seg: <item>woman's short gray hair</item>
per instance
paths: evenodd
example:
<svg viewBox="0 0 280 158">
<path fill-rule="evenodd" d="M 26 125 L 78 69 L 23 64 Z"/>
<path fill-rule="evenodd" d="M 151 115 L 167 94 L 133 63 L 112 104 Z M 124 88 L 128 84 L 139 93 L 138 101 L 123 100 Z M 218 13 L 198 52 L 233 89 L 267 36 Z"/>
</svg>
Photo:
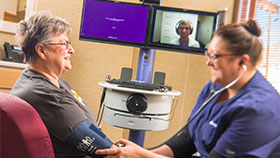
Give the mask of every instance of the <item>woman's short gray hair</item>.
<svg viewBox="0 0 280 158">
<path fill-rule="evenodd" d="M 41 12 L 36 12 L 31 15 L 28 19 L 22 20 L 19 22 L 16 33 L 15 37 L 17 42 L 22 49 L 25 54 L 25 58 L 28 63 L 32 63 L 37 56 L 38 56 L 35 49 L 36 44 L 40 43 L 44 44 L 43 43 L 49 40 L 55 35 L 59 35 L 65 32 L 67 33 L 67 34 L 71 32 L 71 27 L 69 23 L 65 20 L 59 17 L 53 16 L 50 12 L 46 11 L 39 11 Z"/>
</svg>

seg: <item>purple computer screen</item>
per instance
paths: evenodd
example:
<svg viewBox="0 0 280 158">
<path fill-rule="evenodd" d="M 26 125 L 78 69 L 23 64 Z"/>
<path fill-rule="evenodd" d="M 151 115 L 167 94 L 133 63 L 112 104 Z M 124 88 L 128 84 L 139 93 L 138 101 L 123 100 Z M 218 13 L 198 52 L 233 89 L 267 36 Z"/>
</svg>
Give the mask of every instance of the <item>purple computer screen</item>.
<svg viewBox="0 0 280 158">
<path fill-rule="evenodd" d="M 104 39 L 124 41 L 127 42 L 145 44 L 145 38 L 149 12 L 149 7 L 145 6 L 123 3 L 116 3 L 103 1 L 89 0 L 85 0 L 84 7 L 84 11 L 82 19 L 81 36 Z"/>
</svg>

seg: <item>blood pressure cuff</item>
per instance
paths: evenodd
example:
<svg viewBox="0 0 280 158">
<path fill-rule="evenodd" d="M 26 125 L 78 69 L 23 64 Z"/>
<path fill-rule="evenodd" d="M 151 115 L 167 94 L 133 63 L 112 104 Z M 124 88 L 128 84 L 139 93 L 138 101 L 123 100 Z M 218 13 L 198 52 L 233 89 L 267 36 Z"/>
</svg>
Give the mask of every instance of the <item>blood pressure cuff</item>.
<svg viewBox="0 0 280 158">
<path fill-rule="evenodd" d="M 71 135 L 67 138 L 66 143 L 69 144 L 74 147 L 88 155 L 92 156 L 93 157 L 102 157 L 102 155 L 96 155 L 94 154 L 97 149 L 101 149 L 110 148 L 112 145 L 113 144 L 111 140 L 109 140 L 103 132 L 102 132 L 94 125 L 87 120 L 83 120 L 77 127 Z"/>
<path fill-rule="evenodd" d="M 173 152 L 174 153 L 174 157 L 182 157 L 187 158 L 185 157 L 190 157 L 197 151 L 194 143 L 193 140 L 190 135 L 188 128 L 190 126 L 186 125 L 181 129 L 180 128 L 180 132 L 175 135 L 165 142 L 165 144 L 169 146 Z"/>
</svg>

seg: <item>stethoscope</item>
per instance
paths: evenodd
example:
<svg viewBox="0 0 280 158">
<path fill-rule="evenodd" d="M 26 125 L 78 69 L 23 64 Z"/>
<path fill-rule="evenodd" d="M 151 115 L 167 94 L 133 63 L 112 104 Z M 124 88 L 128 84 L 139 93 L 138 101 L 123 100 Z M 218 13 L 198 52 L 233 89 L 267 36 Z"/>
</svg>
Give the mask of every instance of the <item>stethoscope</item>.
<svg viewBox="0 0 280 158">
<path fill-rule="evenodd" d="M 219 94 L 225 90 L 229 88 L 238 82 L 244 75 L 247 69 L 247 66 L 246 65 L 242 65 L 243 69 L 243 72 L 234 80 L 228 84 L 224 87 L 220 89 L 217 91 L 215 90 L 215 86 L 216 84 L 214 83 L 211 90 L 210 94 L 200 107 L 190 119 L 188 119 L 187 123 L 184 125 L 186 126 L 190 124 L 190 122 L 192 122 L 196 117 L 206 106 L 215 96 Z"/>
<path fill-rule="evenodd" d="M 214 83 L 211 89 L 211 91 L 208 97 L 207 98 L 200 107 L 193 115 L 192 117 L 188 119 L 187 123 L 177 132 L 171 137 L 169 138 L 173 138 L 172 137 L 180 135 L 180 134 L 185 128 L 186 127 L 195 119 L 198 115 L 208 104 L 215 96 L 219 94 L 225 90 L 229 88 L 238 82 L 244 75 L 247 70 L 247 66 L 246 65 L 242 65 L 243 71 L 237 78 L 222 88 L 216 91 L 215 89 L 215 85 L 217 85 Z M 151 148 L 152 149 L 156 148 L 164 144 L 164 143 L 161 144 L 155 147 Z"/>
</svg>

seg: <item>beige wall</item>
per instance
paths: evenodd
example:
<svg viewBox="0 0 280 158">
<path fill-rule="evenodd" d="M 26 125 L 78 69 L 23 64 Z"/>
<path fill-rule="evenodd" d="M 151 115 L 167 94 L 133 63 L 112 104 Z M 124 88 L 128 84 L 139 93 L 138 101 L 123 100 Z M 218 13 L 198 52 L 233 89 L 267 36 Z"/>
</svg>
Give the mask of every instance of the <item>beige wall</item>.
<svg viewBox="0 0 280 158">
<path fill-rule="evenodd" d="M 110 74 L 112 77 L 119 78 L 122 67 L 133 67 L 135 73 L 137 65 L 139 49 L 131 47 L 82 41 L 79 40 L 79 33 L 82 5 L 82 0 L 68 1 L 70 0 L 37 0 L 36 10 L 49 10 L 55 15 L 63 17 L 70 22 L 73 28 L 73 32 L 69 37 L 76 52 L 72 58 L 73 69 L 62 76 L 73 86 L 73 87 L 90 107 L 93 112 L 97 114 L 102 88 L 98 87 L 98 82 L 103 81 L 106 75 Z M 170 121 L 170 125 L 167 130 L 156 132 L 146 132 L 145 147 L 151 147 L 161 143 L 173 134 L 184 125 L 189 115 L 199 93 L 204 84 L 208 81 L 210 76 L 209 71 L 205 64 L 204 56 L 191 54 L 168 51 L 156 50 L 156 55 L 154 71 L 166 72 L 166 84 L 171 85 L 175 89 L 183 93 L 178 99 L 178 103 L 175 110 L 174 118 Z M 192 9 L 199 10 L 210 11 L 214 12 L 221 8 L 229 8 L 226 23 L 230 22 L 232 18 L 232 12 L 234 0 L 217 0 L 213 1 L 205 0 L 162 0 L 162 5 L 167 6 Z M 127 137 L 128 131 L 102 123 L 103 131 L 114 141 L 122 137 Z M 14 41 L 11 35 L 0 33 L 0 42 L 7 41 Z M 122 0 L 122 1 L 139 3 L 139 0 Z M 3 49 L 1 45 L 0 50 Z"/>
<path fill-rule="evenodd" d="M 0 5 L 1 3 L 0 10 L 0 20 L 3 20 L 4 11 L 8 11 L 12 13 L 16 14 L 17 8 L 18 0 L 0 0 Z"/>
</svg>

